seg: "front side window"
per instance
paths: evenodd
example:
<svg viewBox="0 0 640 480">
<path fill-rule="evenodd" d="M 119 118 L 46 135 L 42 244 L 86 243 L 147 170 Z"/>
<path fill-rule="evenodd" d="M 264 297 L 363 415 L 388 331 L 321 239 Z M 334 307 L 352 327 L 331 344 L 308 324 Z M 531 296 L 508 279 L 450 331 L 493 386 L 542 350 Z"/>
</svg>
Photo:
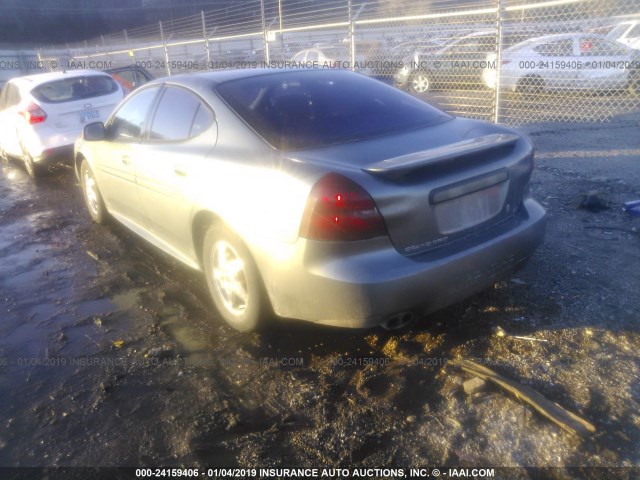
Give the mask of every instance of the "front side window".
<svg viewBox="0 0 640 480">
<path fill-rule="evenodd" d="M 59 103 L 82 100 L 111 94 L 118 91 L 118 85 L 112 77 L 105 75 L 93 75 L 89 76 L 66 78 L 45 83 L 33 89 L 30 93 L 38 100 L 45 103 Z"/>
<path fill-rule="evenodd" d="M 295 55 L 292 60 L 297 62 L 301 62 L 304 61 L 307 51 L 302 51 Z"/>
<path fill-rule="evenodd" d="M 145 121 L 159 89 L 158 85 L 154 87 L 143 89 L 129 98 L 118 110 L 111 120 L 107 128 L 107 137 L 113 140 L 130 142 L 140 140 L 142 136 Z"/>
<path fill-rule="evenodd" d="M 182 88 L 168 87 L 162 95 L 152 123 L 149 136 L 150 140 L 171 141 L 179 141 L 188 139 L 206 130 L 212 124 L 212 117 L 209 111 L 195 95 Z"/>
</svg>

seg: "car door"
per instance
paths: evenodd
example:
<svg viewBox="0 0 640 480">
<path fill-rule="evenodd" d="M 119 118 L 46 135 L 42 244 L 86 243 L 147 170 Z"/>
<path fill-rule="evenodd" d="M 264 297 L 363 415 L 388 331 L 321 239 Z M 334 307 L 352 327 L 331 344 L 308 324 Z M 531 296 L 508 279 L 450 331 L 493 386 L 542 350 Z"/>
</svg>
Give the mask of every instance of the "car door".
<svg viewBox="0 0 640 480">
<path fill-rule="evenodd" d="M 540 56 L 537 62 L 539 66 L 534 73 L 543 79 L 544 83 L 544 88 L 553 89 L 572 89 L 576 87 L 579 57 L 577 50 L 575 37 L 563 38 L 534 46 L 533 50 Z"/>
<path fill-rule="evenodd" d="M 144 143 L 144 154 L 136 158 L 136 178 L 139 195 L 143 206 L 149 231 L 158 240 L 171 249 L 179 256 L 191 248 L 190 214 L 193 203 L 193 186 L 196 182 L 199 169 L 198 164 L 204 161 L 205 156 L 215 145 L 216 135 L 213 112 L 201 98 L 191 91 L 178 86 L 167 86 L 162 92 L 151 121 L 148 136 Z"/>
<path fill-rule="evenodd" d="M 18 87 L 11 83 L 7 83 L 0 94 L 0 146 L 10 155 L 17 157 L 22 156 L 22 149 L 20 143 L 18 131 L 19 127 L 18 122 L 22 120 L 18 112 L 18 107 L 21 101 L 21 97 Z"/>
<path fill-rule="evenodd" d="M 106 126 L 106 138 L 96 149 L 99 153 L 94 160 L 93 168 L 103 197 L 110 211 L 121 220 L 131 222 L 136 225 L 144 227 L 145 223 L 144 213 L 136 186 L 135 169 L 135 163 L 142 153 L 141 141 L 145 130 L 146 121 L 149 116 L 160 88 L 159 86 L 153 86 L 138 91 L 122 103 L 118 109 L 109 120 Z"/>
<path fill-rule="evenodd" d="M 461 85 L 480 82 L 481 70 L 476 62 L 485 60 L 487 51 L 485 44 L 491 41 L 491 37 L 487 35 L 474 35 L 464 37 L 452 43 L 447 47 L 442 59 L 433 62 L 433 76 L 444 86 L 451 88 L 459 88 Z M 495 35 L 492 40 L 495 42 Z"/>
<path fill-rule="evenodd" d="M 461 83 L 469 85 L 475 85 L 480 83 L 483 67 L 483 63 L 486 59 L 488 53 L 496 51 L 497 35 L 482 35 L 469 38 L 461 48 L 459 56 L 463 66 L 458 73 L 458 77 Z"/>
<path fill-rule="evenodd" d="M 629 77 L 629 71 L 626 67 L 630 64 L 631 57 L 627 48 L 620 44 L 597 37 L 581 37 L 579 41 L 582 62 L 584 67 L 578 72 L 579 86 L 587 90 L 603 90 L 625 88 Z"/>
</svg>

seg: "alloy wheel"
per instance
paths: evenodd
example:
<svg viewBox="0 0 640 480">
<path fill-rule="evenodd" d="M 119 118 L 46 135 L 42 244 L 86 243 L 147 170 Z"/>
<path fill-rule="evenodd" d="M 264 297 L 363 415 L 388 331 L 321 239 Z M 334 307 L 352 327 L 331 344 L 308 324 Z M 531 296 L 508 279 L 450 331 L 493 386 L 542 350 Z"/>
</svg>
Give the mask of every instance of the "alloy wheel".
<svg viewBox="0 0 640 480">
<path fill-rule="evenodd" d="M 216 242 L 212 251 L 212 261 L 211 263 L 213 282 L 225 308 L 232 314 L 236 316 L 242 315 L 246 310 L 249 303 L 249 295 L 247 278 L 245 272 L 245 264 L 241 257 L 231 244 L 223 240 L 220 240 Z"/>
<path fill-rule="evenodd" d="M 429 88 L 429 80 L 427 76 L 420 74 L 413 77 L 411 84 L 412 90 L 417 93 L 422 93 L 426 92 Z"/>
<path fill-rule="evenodd" d="M 99 204 L 99 199 L 96 182 L 90 170 L 85 168 L 83 182 L 86 196 L 87 204 L 93 215 L 96 216 L 99 214 L 100 205 Z"/>
</svg>

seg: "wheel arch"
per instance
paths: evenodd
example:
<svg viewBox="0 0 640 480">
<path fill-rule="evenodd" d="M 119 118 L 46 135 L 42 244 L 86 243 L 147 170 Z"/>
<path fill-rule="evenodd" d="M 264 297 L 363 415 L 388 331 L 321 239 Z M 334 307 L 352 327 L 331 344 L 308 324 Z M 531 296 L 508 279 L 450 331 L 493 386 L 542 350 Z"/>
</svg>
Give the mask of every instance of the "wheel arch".
<svg viewBox="0 0 640 480">
<path fill-rule="evenodd" d="M 74 160 L 74 169 L 75 175 L 77 180 L 80 181 L 80 171 L 81 165 L 84 160 L 87 160 L 85 156 L 81 153 L 77 153 Z"/>
<path fill-rule="evenodd" d="M 195 214 L 192 223 L 192 238 L 194 250 L 199 265 L 202 270 L 204 268 L 203 257 L 203 249 L 205 236 L 210 226 L 226 226 L 226 224 L 219 215 L 216 214 L 209 210 L 201 210 Z"/>
<path fill-rule="evenodd" d="M 259 287 L 263 293 L 264 307 L 268 308 L 269 314 L 273 313 L 273 304 L 272 293 L 268 287 L 265 278 L 264 273 L 254 253 L 245 239 L 234 229 L 219 215 L 209 210 L 200 210 L 194 215 L 192 223 L 192 237 L 194 250 L 196 255 L 197 261 L 201 269 L 206 275 L 203 254 L 205 240 L 207 233 L 211 227 L 218 227 L 227 231 L 240 242 L 241 242 L 255 267 L 258 279 Z"/>
</svg>

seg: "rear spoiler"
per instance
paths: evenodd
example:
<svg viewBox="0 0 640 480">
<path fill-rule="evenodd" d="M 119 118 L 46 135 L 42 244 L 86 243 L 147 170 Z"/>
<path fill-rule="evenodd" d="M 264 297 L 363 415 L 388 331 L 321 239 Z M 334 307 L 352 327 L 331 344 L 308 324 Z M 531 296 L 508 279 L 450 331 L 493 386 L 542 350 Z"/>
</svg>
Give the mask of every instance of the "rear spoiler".
<svg viewBox="0 0 640 480">
<path fill-rule="evenodd" d="M 476 154 L 499 147 L 511 145 L 517 142 L 521 136 L 516 134 L 506 133 L 487 135 L 465 140 L 451 144 L 408 154 L 383 160 L 361 169 L 367 173 L 393 177 L 399 177 L 415 169 L 448 161 L 455 158 L 472 154 Z"/>
</svg>

